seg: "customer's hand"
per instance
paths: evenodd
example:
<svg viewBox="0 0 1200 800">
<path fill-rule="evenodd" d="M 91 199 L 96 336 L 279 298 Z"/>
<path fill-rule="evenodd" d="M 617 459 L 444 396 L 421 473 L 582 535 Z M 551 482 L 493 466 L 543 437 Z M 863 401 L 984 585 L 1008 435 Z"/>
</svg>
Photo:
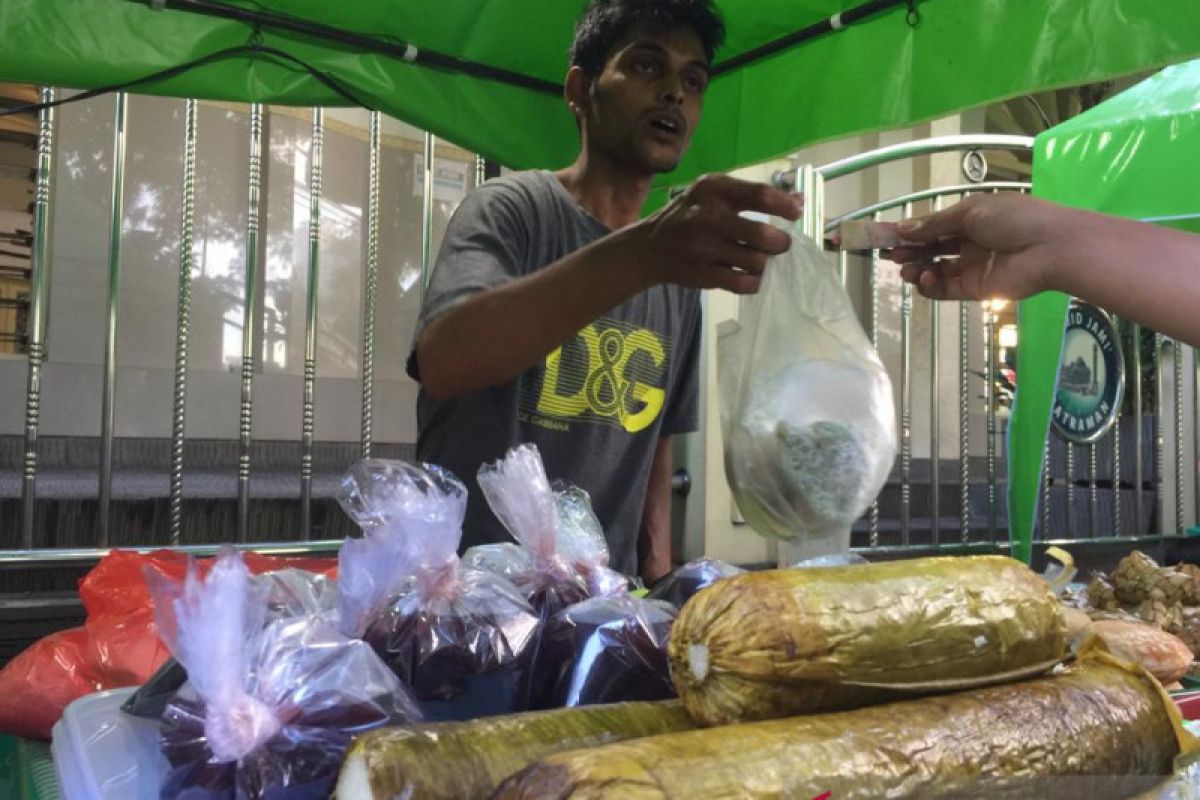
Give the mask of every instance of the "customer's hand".
<svg viewBox="0 0 1200 800">
<path fill-rule="evenodd" d="M 915 284 L 922 296 L 940 300 L 975 300 L 998 299 L 1019 300 L 1052 287 L 1054 270 L 1070 235 L 1070 210 L 1026 195 L 1007 193 L 972 196 L 945 210 L 926 217 L 900 223 L 897 227 L 906 244 L 886 254 L 902 266 L 901 276 L 906 281 Z"/>
</svg>

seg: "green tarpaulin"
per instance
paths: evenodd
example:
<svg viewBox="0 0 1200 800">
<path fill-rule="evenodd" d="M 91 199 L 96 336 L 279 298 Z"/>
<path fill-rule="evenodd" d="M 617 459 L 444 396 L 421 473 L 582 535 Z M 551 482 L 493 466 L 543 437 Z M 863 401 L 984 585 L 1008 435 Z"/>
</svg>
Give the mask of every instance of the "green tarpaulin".
<svg viewBox="0 0 1200 800">
<path fill-rule="evenodd" d="M 1073 206 L 1200 231 L 1200 60 L 1165 70 L 1112 99 L 1040 135 L 1035 143 L 1034 194 Z M 1037 508 L 1045 442 L 1057 379 L 1067 297 L 1049 292 L 1022 303 L 1019 312 L 1019 390 L 1010 430 L 1010 526 L 1017 555 L 1028 556 Z M 1113 531 L 1092 531 L 1095 536 L 1112 535 Z M 1131 276 L 1139 265 L 1130 264 Z"/>
<path fill-rule="evenodd" d="M 1200 4 L 1192 0 L 919 0 L 920 25 L 911 28 L 903 4 L 722 75 L 712 83 L 693 149 L 672 180 L 684 180 L 704 171 L 719 171 L 781 155 L 805 144 L 869 130 L 896 127 L 1030 91 L 1097 80 L 1200 56 Z M 364 103 L 515 168 L 561 166 L 574 157 L 578 134 L 561 100 L 553 94 L 445 71 L 263 26 L 261 44 L 281 50 L 336 79 Z M 0 79 L 89 88 L 130 80 L 250 41 L 254 29 L 249 24 L 169 8 L 155 11 L 153 0 L 1 0 L 0 5 Z M 339 4 L 325 0 L 239 0 L 224 5 L 277 13 L 505 69 L 558 85 L 565 72 L 573 25 L 584 0 L 359 0 Z M 213 99 L 339 105 L 348 102 L 294 63 L 244 57 L 205 66 L 136 91 Z M 718 0 L 730 33 L 718 63 L 859 5 L 861 0 Z"/>
</svg>

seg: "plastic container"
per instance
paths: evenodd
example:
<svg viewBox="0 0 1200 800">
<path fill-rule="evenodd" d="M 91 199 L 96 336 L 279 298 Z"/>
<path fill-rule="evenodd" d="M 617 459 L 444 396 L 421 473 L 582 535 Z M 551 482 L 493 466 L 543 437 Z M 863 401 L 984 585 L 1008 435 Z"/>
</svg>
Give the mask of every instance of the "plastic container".
<svg viewBox="0 0 1200 800">
<path fill-rule="evenodd" d="M 158 721 L 133 717 L 121 711 L 120 707 L 136 690 L 131 687 L 90 694 L 68 705 L 61 720 L 53 726 L 51 750 L 59 780 L 63 800 L 158 800 L 160 785 L 168 767 L 159 750 Z"/>
</svg>

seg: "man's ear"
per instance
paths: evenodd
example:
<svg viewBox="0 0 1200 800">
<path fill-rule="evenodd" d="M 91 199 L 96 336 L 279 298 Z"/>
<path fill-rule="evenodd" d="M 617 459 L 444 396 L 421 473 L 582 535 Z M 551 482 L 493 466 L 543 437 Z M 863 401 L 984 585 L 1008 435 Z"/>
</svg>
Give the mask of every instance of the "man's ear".
<svg viewBox="0 0 1200 800">
<path fill-rule="evenodd" d="M 580 124 L 587 112 L 590 100 L 590 79 L 579 66 L 572 66 L 568 72 L 564 84 L 564 97 L 570 111 Z"/>
</svg>

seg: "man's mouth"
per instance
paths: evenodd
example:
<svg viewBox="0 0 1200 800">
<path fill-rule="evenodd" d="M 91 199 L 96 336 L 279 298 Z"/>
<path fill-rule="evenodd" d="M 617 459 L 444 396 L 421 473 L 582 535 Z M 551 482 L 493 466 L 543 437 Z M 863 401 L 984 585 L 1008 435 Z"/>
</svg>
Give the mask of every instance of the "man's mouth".
<svg viewBox="0 0 1200 800">
<path fill-rule="evenodd" d="M 675 114 L 664 113 L 652 116 L 649 120 L 650 126 L 656 130 L 672 137 L 681 137 L 686 129 L 682 118 Z"/>
</svg>

